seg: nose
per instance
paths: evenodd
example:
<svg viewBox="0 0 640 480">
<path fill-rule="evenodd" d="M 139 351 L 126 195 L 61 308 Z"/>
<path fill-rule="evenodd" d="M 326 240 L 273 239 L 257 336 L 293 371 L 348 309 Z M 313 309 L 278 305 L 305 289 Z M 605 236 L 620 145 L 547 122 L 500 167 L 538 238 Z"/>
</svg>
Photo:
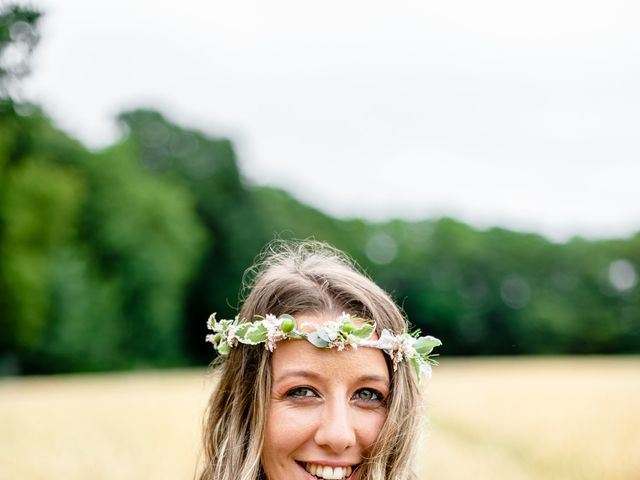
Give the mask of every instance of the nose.
<svg viewBox="0 0 640 480">
<path fill-rule="evenodd" d="M 341 400 L 334 400 L 326 403 L 318 420 L 318 425 L 314 437 L 315 442 L 320 446 L 327 448 L 336 453 L 340 453 L 356 444 L 356 430 L 353 422 L 351 409 L 347 401 Z"/>
</svg>

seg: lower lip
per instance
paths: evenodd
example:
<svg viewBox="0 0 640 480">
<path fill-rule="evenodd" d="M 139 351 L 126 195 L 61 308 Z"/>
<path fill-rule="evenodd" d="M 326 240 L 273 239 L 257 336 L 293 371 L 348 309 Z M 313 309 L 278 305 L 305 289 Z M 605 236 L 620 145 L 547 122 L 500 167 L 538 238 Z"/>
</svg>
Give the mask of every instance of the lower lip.
<svg viewBox="0 0 640 480">
<path fill-rule="evenodd" d="M 298 462 L 295 462 L 305 474 L 305 480 L 319 480 L 319 477 L 317 477 L 306 470 L 302 464 Z M 356 480 L 356 476 L 358 471 L 357 467 L 348 478 L 347 476 L 344 480 Z"/>
</svg>

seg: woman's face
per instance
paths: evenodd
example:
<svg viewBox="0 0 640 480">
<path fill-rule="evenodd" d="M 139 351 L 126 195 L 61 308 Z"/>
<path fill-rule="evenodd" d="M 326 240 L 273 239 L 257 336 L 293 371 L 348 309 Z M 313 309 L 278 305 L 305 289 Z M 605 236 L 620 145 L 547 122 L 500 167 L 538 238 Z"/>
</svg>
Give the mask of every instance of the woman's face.
<svg viewBox="0 0 640 480">
<path fill-rule="evenodd" d="M 377 438 L 386 417 L 386 400 L 389 394 L 390 384 L 389 374 L 383 352 L 373 348 L 348 349 L 341 351 L 317 348 L 305 340 L 280 341 L 272 355 L 272 385 L 262 457 L 262 465 L 269 480 L 356 479 L 358 473 L 355 469 L 362 461 Z M 325 318 L 313 315 L 298 315 L 297 321 L 320 324 Z"/>
</svg>

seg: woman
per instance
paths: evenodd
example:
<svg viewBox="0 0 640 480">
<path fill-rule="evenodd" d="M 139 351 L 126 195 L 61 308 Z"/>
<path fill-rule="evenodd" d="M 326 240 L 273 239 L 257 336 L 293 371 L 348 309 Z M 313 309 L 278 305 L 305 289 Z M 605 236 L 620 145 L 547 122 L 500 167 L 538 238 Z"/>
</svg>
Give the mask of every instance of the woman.
<svg viewBox="0 0 640 480">
<path fill-rule="evenodd" d="M 412 467 L 420 423 L 420 398 L 416 374 L 430 372 L 430 350 L 441 343 L 432 337 L 415 338 L 407 334 L 407 325 L 399 309 L 386 293 L 365 276 L 339 251 L 320 242 L 275 242 L 268 247 L 260 262 L 249 272 L 255 274 L 237 320 L 216 320 L 213 314 L 208 327 L 214 332 L 207 338 L 219 352 L 219 384 L 210 401 L 204 435 L 205 449 L 205 468 L 200 480 L 310 480 L 314 479 L 405 480 L 415 478 Z"/>
</svg>

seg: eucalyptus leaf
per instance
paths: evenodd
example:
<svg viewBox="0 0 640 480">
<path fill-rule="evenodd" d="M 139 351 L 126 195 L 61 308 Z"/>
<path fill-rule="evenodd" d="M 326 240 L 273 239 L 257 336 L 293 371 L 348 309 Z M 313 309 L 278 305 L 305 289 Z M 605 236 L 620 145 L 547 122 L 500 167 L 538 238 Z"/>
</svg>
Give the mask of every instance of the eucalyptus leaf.
<svg viewBox="0 0 640 480">
<path fill-rule="evenodd" d="M 323 328 L 318 328 L 315 332 L 318 336 L 320 338 L 326 342 L 327 344 L 331 342 L 331 341 L 336 339 L 335 338 L 331 339 L 327 331 Z"/>
<path fill-rule="evenodd" d="M 320 331 L 316 331 L 307 335 L 307 340 L 315 346 L 319 348 L 324 348 L 328 347 L 330 342 L 326 340 L 320 336 Z"/>
</svg>

